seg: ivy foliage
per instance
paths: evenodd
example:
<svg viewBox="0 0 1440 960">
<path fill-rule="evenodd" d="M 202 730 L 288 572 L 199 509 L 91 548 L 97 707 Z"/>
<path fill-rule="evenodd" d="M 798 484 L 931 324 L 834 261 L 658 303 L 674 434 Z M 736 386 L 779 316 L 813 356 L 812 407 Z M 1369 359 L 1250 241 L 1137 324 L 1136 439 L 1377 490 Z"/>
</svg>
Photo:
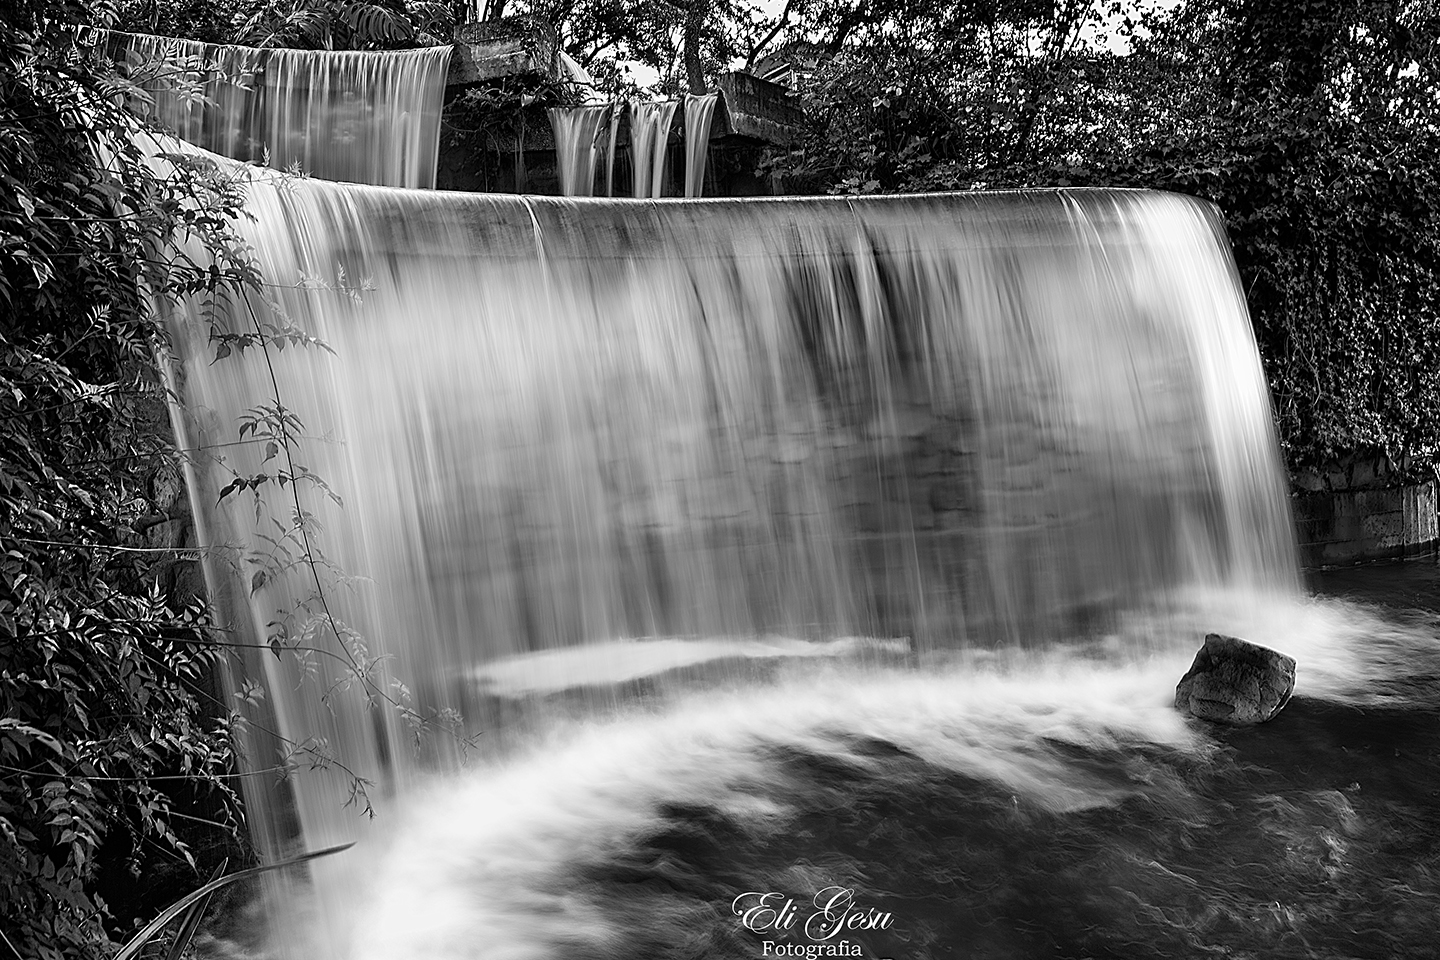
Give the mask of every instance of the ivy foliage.
<svg viewBox="0 0 1440 960">
<path fill-rule="evenodd" d="M 1139 53 L 1165 86 L 1154 124 L 1168 133 L 1106 156 L 1096 173 L 1128 182 L 1148 183 L 1213 200 L 1225 211 L 1277 409 L 1281 438 L 1293 468 L 1314 467 L 1356 453 L 1382 452 L 1398 469 L 1429 472 L 1440 455 L 1440 171 L 1440 8 L 1427 1 L 1317 0 L 1296 4 L 1193 2 Z"/>
<path fill-rule="evenodd" d="M 1440 11 L 1431 0 L 1198 0 L 1152 7 L 1104 2 L 950 4 L 897 0 L 848 19 L 841 3 L 803 95 L 807 127 L 804 143 L 771 166 L 793 192 L 918 192 L 985 187 L 1119 185 L 1163 188 L 1215 201 L 1225 214 L 1276 405 L 1281 440 L 1292 471 L 1359 454 L 1384 453 L 1396 467 L 1429 471 L 1440 452 L 1440 165 Z"/>
<path fill-rule="evenodd" d="M 134 123 L 122 106 L 139 92 L 77 42 L 72 25 L 109 12 L 78 0 L 21 0 L 0 8 L 0 444 L 0 933 L 0 952 L 40 958 L 108 956 L 128 914 L 149 914 L 176 891 L 198 883 L 197 860 L 238 843 L 238 805 L 228 785 L 233 763 L 228 711 L 207 680 L 217 648 L 198 611 L 172 607 L 154 586 L 158 561 L 175 559 L 170 550 L 146 546 L 136 532 L 153 522 L 175 464 L 153 361 L 160 334 L 148 300 L 207 290 L 220 271 L 166 255 L 171 238 L 186 234 L 206 245 L 222 242 L 239 197 L 202 161 L 151 162 L 133 143 Z"/>
</svg>

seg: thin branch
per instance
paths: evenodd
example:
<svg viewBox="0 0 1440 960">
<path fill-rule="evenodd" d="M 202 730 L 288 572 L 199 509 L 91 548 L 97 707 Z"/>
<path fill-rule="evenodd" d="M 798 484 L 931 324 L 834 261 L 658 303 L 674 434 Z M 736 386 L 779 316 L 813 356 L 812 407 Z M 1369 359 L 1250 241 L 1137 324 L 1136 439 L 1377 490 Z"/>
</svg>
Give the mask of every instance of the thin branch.
<svg viewBox="0 0 1440 960">
<path fill-rule="evenodd" d="M 293 458 L 293 443 L 288 424 L 282 415 L 279 420 L 281 445 L 292 479 L 290 487 L 303 553 L 301 559 L 310 570 L 324 618 L 341 647 L 356 676 L 374 695 L 400 709 L 409 709 L 392 698 L 371 679 L 341 639 L 342 633 L 328 603 L 328 597 L 324 588 L 307 526 L 303 521 L 305 512 L 300 500 L 299 485 L 295 480 L 300 474 Z M 277 408 L 283 412 L 284 406 L 272 358 L 266 343 L 262 340 L 261 347 Z M 261 332 L 259 320 L 247 290 L 242 289 L 241 294 L 257 333 Z"/>
<path fill-rule="evenodd" d="M 194 782 L 197 778 L 218 780 L 241 779 L 270 774 L 287 774 L 291 768 L 284 765 L 276 765 L 271 767 L 232 773 L 198 773 L 171 775 L 142 774 L 126 777 L 92 775 L 82 776 L 85 780 L 98 782 L 129 783 L 156 781 L 183 781 Z M 0 770 L 26 776 L 55 778 L 76 776 L 73 772 L 65 773 L 21 768 L 0 763 Z"/>
<path fill-rule="evenodd" d="M 67 547 L 78 549 L 91 549 L 130 553 L 155 554 L 198 553 L 221 548 L 213 547 L 166 547 L 144 548 L 119 545 L 84 543 L 69 541 L 60 541 L 13 536 L 4 538 L 17 542 L 39 545 Z"/>
<path fill-rule="evenodd" d="M 744 70 L 750 73 L 760 52 L 771 43 L 786 25 L 794 7 L 795 0 L 786 0 L 786 3 L 775 23 L 766 35 L 752 47 L 744 65 Z"/>
<path fill-rule="evenodd" d="M 17 960 L 24 960 L 24 957 L 20 954 L 18 950 L 10 940 L 8 936 L 4 933 L 3 929 L 0 929 L 0 940 L 3 940 L 15 956 Z"/>
</svg>

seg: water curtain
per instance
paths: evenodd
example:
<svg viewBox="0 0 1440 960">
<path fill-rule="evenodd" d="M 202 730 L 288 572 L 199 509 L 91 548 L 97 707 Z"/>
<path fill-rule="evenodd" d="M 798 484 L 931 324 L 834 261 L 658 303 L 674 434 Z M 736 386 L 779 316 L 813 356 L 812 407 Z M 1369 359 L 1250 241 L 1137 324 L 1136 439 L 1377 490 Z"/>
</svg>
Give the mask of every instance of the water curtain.
<svg viewBox="0 0 1440 960">
<path fill-rule="evenodd" d="M 613 155 L 613 149 L 607 152 L 601 142 L 601 134 L 612 129 L 611 119 L 616 110 L 611 103 L 572 107 L 549 108 L 548 112 L 556 145 L 557 162 L 562 194 L 566 196 L 591 196 L 594 192 L 597 165 L 603 153 L 607 159 Z M 607 192 L 611 177 L 607 170 Z"/>
<path fill-rule="evenodd" d="M 631 103 L 630 108 L 630 141 L 633 178 L 633 197 L 638 198 L 658 198 L 662 196 L 669 131 L 678 105 L 676 101 L 659 101 L 646 103 Z"/>
<path fill-rule="evenodd" d="M 330 348 L 253 349 L 218 360 L 202 312 L 172 318 L 193 502 L 207 547 L 223 626 L 262 647 L 251 660 L 292 743 L 322 743 L 360 776 L 399 790 L 417 771 L 453 762 L 453 741 L 417 735 L 404 718 L 454 718 L 486 727 L 505 713 L 505 663 L 578 688 L 612 678 L 617 638 L 788 638 L 798 644 L 855 636 L 909 637 L 922 648 L 1040 642 L 1101 626 L 1130 607 L 1194 584 L 1297 587 L 1287 501 L 1260 363 L 1216 211 L 1190 198 L 1143 191 L 1065 191 L 910 198 L 679 202 L 669 205 L 382 190 L 253 172 L 245 231 L 276 300 L 228 320 L 237 332 L 286 316 Z M 354 828 L 348 772 L 301 767 L 293 776 L 309 846 L 341 839 Z M 257 406 L 273 402 L 272 365 L 280 403 L 303 422 L 293 453 L 239 427 Z M 273 473 L 277 465 L 313 480 L 217 496 L 234 478 Z M 304 524 L 323 544 L 325 566 L 297 564 L 296 496 Z M 562 669 L 544 658 L 589 650 Z"/>
<path fill-rule="evenodd" d="M 719 94 L 714 92 L 702 95 L 686 94 L 684 102 L 684 115 L 686 152 L 685 197 L 699 197 L 703 194 L 705 168 L 708 155 L 710 132 Z"/>
<path fill-rule="evenodd" d="M 615 101 L 615 108 L 611 112 L 611 134 L 605 144 L 605 196 L 611 197 L 615 196 L 615 152 L 621 140 L 621 119 L 626 114 L 620 101 Z"/>
<path fill-rule="evenodd" d="M 621 103 L 617 101 L 613 106 L 609 123 L 607 145 L 605 155 L 605 197 L 615 197 L 615 186 L 614 181 L 618 141 L 621 121 L 624 114 Z"/>
<path fill-rule="evenodd" d="M 95 30 L 93 35 L 116 59 L 129 64 L 135 78 L 152 99 L 149 116 L 187 141 L 221 155 L 334 180 L 429 189 L 434 187 L 442 103 L 451 47 L 445 46 L 399 51 L 321 51 L 255 48 Z"/>
</svg>

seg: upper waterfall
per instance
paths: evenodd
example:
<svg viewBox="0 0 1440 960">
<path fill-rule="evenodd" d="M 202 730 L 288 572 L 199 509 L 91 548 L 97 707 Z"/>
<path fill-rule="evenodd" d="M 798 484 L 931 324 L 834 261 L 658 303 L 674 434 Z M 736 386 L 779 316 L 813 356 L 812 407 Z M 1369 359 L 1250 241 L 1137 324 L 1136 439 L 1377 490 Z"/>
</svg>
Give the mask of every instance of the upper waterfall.
<svg viewBox="0 0 1440 960">
<path fill-rule="evenodd" d="M 92 31 L 117 61 L 130 63 L 140 85 L 151 98 L 149 116 L 189 143 L 237 160 L 258 162 L 330 180 L 431 189 L 435 185 L 441 111 L 451 48 L 447 46 L 395 51 L 339 51 L 256 48 L 116 32 Z"/>
<path fill-rule="evenodd" d="M 639 102 L 629 104 L 630 153 L 632 170 L 632 193 L 635 198 L 660 198 L 663 192 L 669 132 L 678 105 L 677 101 L 668 100 L 643 103 Z"/>
<path fill-rule="evenodd" d="M 613 146 L 608 150 L 601 144 L 601 134 L 613 130 L 612 117 L 617 111 L 617 104 L 602 103 L 573 107 L 551 108 L 547 111 L 552 125 L 556 149 L 556 161 L 562 194 L 568 196 L 590 196 L 594 193 L 597 164 L 603 161 L 606 167 L 606 190 L 609 191 L 613 173 Z"/>
<path fill-rule="evenodd" d="M 685 171 L 685 197 L 699 197 L 703 194 L 705 169 L 708 155 L 712 122 L 720 94 L 713 92 L 701 95 L 686 94 L 684 102 L 685 143 L 686 166 Z"/>
</svg>

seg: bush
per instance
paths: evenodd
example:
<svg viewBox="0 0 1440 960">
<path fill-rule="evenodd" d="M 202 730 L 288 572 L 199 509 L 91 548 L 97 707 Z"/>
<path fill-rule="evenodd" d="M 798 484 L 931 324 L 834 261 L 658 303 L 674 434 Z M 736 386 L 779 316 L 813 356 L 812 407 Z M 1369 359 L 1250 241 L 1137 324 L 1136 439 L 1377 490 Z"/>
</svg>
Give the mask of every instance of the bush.
<svg viewBox="0 0 1440 960">
<path fill-rule="evenodd" d="M 144 895 L 127 907 L 149 914 L 174 892 L 156 881 L 194 886 L 197 843 L 236 848 L 239 806 L 227 785 L 233 762 L 227 710 L 208 680 L 217 649 L 199 613 L 169 605 L 154 586 L 153 569 L 170 551 L 145 547 L 135 528 L 157 511 L 156 476 L 175 468 L 152 359 L 160 334 L 146 295 L 172 296 L 216 282 L 216 276 L 162 254 L 177 230 L 216 242 L 237 199 L 199 163 L 158 173 L 134 147 L 124 101 L 137 94 L 104 62 L 77 45 L 71 25 L 99 9 L 68 0 L 27 0 L 0 11 L 0 262 L 0 700 L 0 927 L 11 950 L 26 958 L 106 956 L 117 919 L 107 907 L 104 890 L 138 886 Z"/>
</svg>

